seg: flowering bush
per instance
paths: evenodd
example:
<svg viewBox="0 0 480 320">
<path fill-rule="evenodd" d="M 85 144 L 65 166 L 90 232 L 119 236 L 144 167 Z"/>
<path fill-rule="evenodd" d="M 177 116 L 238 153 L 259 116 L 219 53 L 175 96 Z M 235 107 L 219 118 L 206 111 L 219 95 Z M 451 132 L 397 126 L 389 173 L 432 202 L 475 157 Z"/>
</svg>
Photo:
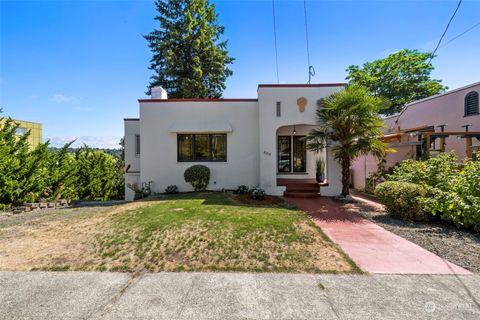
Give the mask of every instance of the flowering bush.
<svg viewBox="0 0 480 320">
<path fill-rule="evenodd" d="M 249 193 L 249 187 L 245 185 L 242 185 L 238 186 L 235 192 L 237 194 L 245 194 Z"/>
<path fill-rule="evenodd" d="M 251 198 L 255 200 L 265 200 L 266 196 L 266 191 L 258 187 L 255 187 L 250 190 Z"/>
<path fill-rule="evenodd" d="M 165 189 L 165 193 L 168 194 L 175 194 L 179 193 L 178 188 L 178 186 L 174 185 L 170 185 Z"/>
</svg>

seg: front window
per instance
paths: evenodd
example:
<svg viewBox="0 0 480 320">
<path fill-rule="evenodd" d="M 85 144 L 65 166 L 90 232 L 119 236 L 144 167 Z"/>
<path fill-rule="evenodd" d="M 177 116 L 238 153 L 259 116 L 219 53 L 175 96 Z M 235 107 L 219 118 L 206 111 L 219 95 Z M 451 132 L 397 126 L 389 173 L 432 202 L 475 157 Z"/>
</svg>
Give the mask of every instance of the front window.
<svg viewBox="0 0 480 320">
<path fill-rule="evenodd" d="M 226 162 L 227 148 L 227 138 L 226 134 L 178 134 L 177 138 L 178 144 L 178 161 L 181 162 Z"/>
</svg>

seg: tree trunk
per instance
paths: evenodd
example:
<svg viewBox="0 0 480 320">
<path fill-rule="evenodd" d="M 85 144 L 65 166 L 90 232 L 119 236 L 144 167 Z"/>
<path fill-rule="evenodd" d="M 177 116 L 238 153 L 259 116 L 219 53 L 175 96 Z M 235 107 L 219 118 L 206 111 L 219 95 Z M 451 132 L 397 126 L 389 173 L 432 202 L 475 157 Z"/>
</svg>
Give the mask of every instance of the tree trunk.
<svg viewBox="0 0 480 320">
<path fill-rule="evenodd" d="M 349 195 L 350 177 L 350 158 L 348 157 L 343 157 L 341 161 L 342 171 L 342 191 L 341 196 L 345 196 Z"/>
</svg>

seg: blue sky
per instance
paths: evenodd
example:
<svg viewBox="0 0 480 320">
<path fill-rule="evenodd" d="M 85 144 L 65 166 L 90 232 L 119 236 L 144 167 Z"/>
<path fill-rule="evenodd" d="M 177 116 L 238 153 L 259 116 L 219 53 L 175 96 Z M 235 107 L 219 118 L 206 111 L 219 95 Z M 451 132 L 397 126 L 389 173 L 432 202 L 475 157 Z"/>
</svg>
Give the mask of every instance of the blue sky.
<svg viewBox="0 0 480 320">
<path fill-rule="evenodd" d="M 94 146 L 115 146 L 123 133 L 123 118 L 138 116 L 137 99 L 143 97 L 151 72 L 147 69 L 151 54 L 142 35 L 151 31 L 156 25 L 152 17 L 156 14 L 153 1 L 0 1 L 0 104 L 4 109 L 4 114 L 20 119 L 41 122 L 44 126 L 44 136 L 59 144 L 76 137 Z M 432 51 L 456 5 L 455 1 L 307 1 L 311 59 L 317 73 L 312 82 L 344 82 L 346 66 L 377 59 L 404 48 Z M 218 1 L 214 1 L 221 22 L 226 28 L 225 37 L 229 42 L 230 55 L 237 58 L 233 66 L 234 75 L 228 79 L 224 97 L 256 97 L 257 83 L 276 83 L 271 0 Z M 308 80 L 303 10 L 303 1 L 286 1 L 276 0 L 280 83 L 304 83 Z M 452 89 L 480 80 L 480 25 L 469 32 L 439 49 L 433 76 L 440 79 Z M 445 43 L 480 21 L 480 0 L 464 1 L 445 38 Z"/>
</svg>

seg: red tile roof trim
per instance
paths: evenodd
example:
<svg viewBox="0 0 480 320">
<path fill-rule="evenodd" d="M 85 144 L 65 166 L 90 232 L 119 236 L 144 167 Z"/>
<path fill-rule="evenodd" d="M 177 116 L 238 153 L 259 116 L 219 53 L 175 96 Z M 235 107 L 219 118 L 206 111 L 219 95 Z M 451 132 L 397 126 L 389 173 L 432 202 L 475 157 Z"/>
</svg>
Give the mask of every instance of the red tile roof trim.
<svg viewBox="0 0 480 320">
<path fill-rule="evenodd" d="M 222 99 L 222 98 L 218 99 L 208 98 L 188 98 L 184 99 L 139 99 L 138 101 L 139 103 L 150 102 L 256 102 L 259 100 L 257 99 L 246 99 L 226 98 Z"/>
<path fill-rule="evenodd" d="M 347 85 L 347 83 L 323 83 L 321 84 L 260 84 L 259 83 L 258 88 L 285 88 L 310 87 L 337 87 L 342 86 L 342 87 Z"/>
</svg>

